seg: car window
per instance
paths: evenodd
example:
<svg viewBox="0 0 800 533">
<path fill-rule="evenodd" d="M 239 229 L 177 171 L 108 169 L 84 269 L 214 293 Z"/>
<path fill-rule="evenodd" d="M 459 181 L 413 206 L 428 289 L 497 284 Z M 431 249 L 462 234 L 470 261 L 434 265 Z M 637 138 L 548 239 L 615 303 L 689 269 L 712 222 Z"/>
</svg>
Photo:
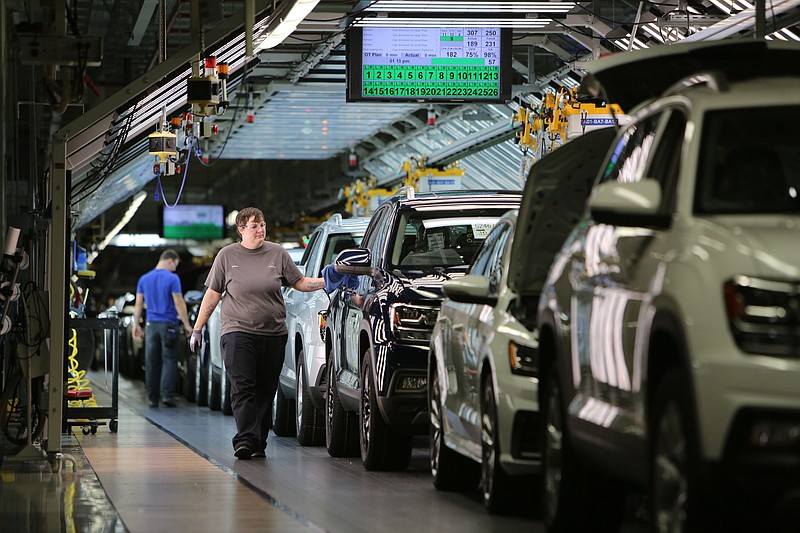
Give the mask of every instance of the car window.
<svg viewBox="0 0 800 533">
<path fill-rule="evenodd" d="M 659 122 L 662 117 L 662 113 L 655 113 L 629 126 L 617 140 L 611 151 L 608 159 L 599 178 L 599 183 L 614 180 L 621 182 L 636 182 L 645 177 L 646 166 L 658 129 Z"/>
<path fill-rule="evenodd" d="M 503 222 L 497 224 L 488 237 L 478 252 L 472 265 L 469 270 L 469 274 L 482 276 L 488 278 L 490 283 L 490 294 L 496 295 L 499 289 L 499 285 L 503 274 L 503 269 L 502 260 L 506 244 L 511 233 L 511 226 L 507 223 Z"/>
<path fill-rule="evenodd" d="M 796 127 L 800 116 L 800 106 L 778 106 L 741 109 L 719 110 L 707 112 L 704 117 L 696 184 L 694 209 L 697 214 L 732 214 L 795 213 L 800 211 L 800 130 Z M 756 124 L 769 124 L 769 135 L 754 135 L 753 131 Z"/>
<path fill-rule="evenodd" d="M 406 211 L 400 218 L 390 252 L 390 268 L 410 268 L 439 266 L 448 267 L 470 264 L 479 247 L 499 218 L 499 214 L 494 216 L 489 213 L 471 213 L 465 210 L 455 214 L 451 211 L 436 212 Z"/>
<path fill-rule="evenodd" d="M 307 265 L 310 259 L 311 254 L 315 248 L 316 243 L 320 237 L 320 231 L 315 231 L 312 236 L 299 263 L 301 265 Z"/>
<path fill-rule="evenodd" d="M 343 250 L 359 246 L 363 236 L 362 232 L 355 232 L 353 233 L 341 233 L 329 234 L 327 243 L 326 243 L 321 262 L 317 272 L 313 273 L 313 277 L 318 277 L 324 267 L 332 263 L 338 254 Z"/>
</svg>

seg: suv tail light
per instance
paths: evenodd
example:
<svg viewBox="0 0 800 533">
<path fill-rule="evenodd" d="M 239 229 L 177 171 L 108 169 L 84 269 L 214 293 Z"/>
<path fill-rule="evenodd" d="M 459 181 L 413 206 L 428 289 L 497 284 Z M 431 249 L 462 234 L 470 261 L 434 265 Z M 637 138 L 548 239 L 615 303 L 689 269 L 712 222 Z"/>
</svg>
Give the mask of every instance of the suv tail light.
<svg viewBox="0 0 800 533">
<path fill-rule="evenodd" d="M 800 356 L 800 284 L 759 279 L 746 276 L 737 276 L 723 284 L 724 300 L 731 330 L 738 346 L 745 352 L 755 354 L 796 357 Z"/>
</svg>

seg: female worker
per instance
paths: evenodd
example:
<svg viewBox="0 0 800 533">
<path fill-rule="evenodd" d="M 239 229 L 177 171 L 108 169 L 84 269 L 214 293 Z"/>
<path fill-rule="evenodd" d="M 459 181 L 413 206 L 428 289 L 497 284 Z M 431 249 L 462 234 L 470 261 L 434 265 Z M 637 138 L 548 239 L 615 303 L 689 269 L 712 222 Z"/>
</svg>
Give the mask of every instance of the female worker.
<svg viewBox="0 0 800 533">
<path fill-rule="evenodd" d="M 285 322 L 286 309 L 281 292 L 283 284 L 305 293 L 325 288 L 324 278 L 305 278 L 282 246 L 265 240 L 266 224 L 262 211 L 253 207 L 241 209 L 236 218 L 237 229 L 242 241 L 223 247 L 217 254 L 205 283 L 207 288 L 190 338 L 190 347 L 194 352 L 200 343 L 202 330 L 222 296 L 226 292 L 221 309 L 221 349 L 231 388 L 231 405 L 237 431 L 232 440 L 235 457 L 244 460 L 253 457 L 265 457 L 273 397 L 276 392 L 288 334 Z"/>
</svg>

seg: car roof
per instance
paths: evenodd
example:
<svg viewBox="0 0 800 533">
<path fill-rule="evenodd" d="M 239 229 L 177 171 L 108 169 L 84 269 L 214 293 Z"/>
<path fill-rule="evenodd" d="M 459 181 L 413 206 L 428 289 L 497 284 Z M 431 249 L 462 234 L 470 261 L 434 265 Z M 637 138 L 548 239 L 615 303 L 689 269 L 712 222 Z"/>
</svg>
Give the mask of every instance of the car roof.
<svg viewBox="0 0 800 533">
<path fill-rule="evenodd" d="M 343 218 L 340 214 L 335 213 L 327 220 L 321 223 L 319 227 L 321 229 L 327 229 L 329 233 L 340 233 L 351 232 L 365 229 L 369 223 L 370 217 L 365 217 Z"/>
<path fill-rule="evenodd" d="M 400 209 L 418 209 L 422 208 L 431 209 L 464 208 L 471 204 L 485 208 L 497 207 L 510 209 L 519 205 L 522 197 L 521 191 L 481 190 L 465 190 L 463 191 L 451 191 L 416 193 L 412 196 L 400 195 L 392 196 L 389 201 L 398 202 Z"/>
<path fill-rule="evenodd" d="M 601 97 L 607 101 L 619 104 L 626 113 L 630 113 L 634 107 L 645 101 L 659 96 L 682 79 L 701 72 L 714 72 L 720 74 L 730 82 L 762 77 L 791 76 L 800 76 L 800 44 L 775 40 L 769 41 L 730 39 L 725 41 L 681 43 L 613 54 L 587 64 L 588 75 L 584 77 L 580 91 L 581 97 Z"/>
</svg>

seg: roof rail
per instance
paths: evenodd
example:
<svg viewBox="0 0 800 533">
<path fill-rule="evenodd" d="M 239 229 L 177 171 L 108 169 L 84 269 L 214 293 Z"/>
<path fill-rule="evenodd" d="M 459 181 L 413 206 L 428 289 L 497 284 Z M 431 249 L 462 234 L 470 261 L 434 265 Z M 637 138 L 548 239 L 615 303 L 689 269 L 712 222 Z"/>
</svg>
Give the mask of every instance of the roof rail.
<svg viewBox="0 0 800 533">
<path fill-rule="evenodd" d="M 415 191 L 414 187 L 409 185 L 410 186 L 406 186 L 399 188 L 396 194 L 401 195 L 405 195 L 406 199 L 414 199 L 415 197 Z"/>
<path fill-rule="evenodd" d="M 662 93 L 662 96 L 675 95 L 688 88 L 703 85 L 716 92 L 727 92 L 729 89 L 729 81 L 726 75 L 719 71 L 705 71 L 688 76 L 680 80 L 669 87 Z"/>
<path fill-rule="evenodd" d="M 329 217 L 328 221 L 337 225 L 341 225 L 342 221 L 342 215 L 339 213 L 334 213 Z"/>
</svg>

